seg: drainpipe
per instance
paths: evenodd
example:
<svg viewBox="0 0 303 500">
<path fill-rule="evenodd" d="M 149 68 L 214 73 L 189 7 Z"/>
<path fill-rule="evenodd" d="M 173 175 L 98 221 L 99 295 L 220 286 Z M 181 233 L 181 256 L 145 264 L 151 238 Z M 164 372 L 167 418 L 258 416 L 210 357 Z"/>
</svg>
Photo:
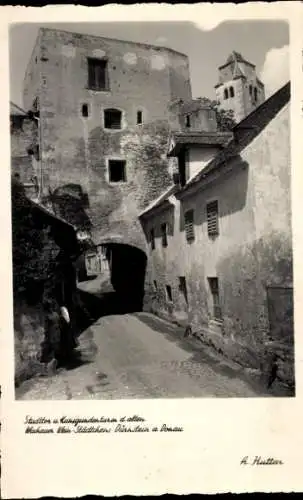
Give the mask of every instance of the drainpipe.
<svg viewBox="0 0 303 500">
<path fill-rule="evenodd" d="M 38 192 L 38 200 L 40 201 L 42 196 L 43 190 L 43 180 L 42 159 L 42 150 L 41 143 L 42 145 L 41 135 L 42 137 L 41 130 L 41 122 L 40 117 L 36 116 L 34 112 L 30 111 L 27 113 L 30 119 L 36 122 L 37 122 L 38 132 L 39 157 L 40 171 L 40 185 L 38 184 L 39 189 Z"/>
</svg>

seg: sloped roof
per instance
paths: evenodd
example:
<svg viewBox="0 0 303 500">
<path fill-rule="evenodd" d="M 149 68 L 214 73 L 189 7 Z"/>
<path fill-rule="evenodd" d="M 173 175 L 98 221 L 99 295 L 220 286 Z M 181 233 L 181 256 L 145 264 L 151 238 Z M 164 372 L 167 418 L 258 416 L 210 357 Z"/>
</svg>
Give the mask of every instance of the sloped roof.
<svg viewBox="0 0 303 500">
<path fill-rule="evenodd" d="M 290 100 L 290 81 L 265 101 L 233 128 L 234 135 L 234 139 L 229 143 L 227 147 L 217 154 L 214 159 L 210 161 L 208 165 L 197 173 L 179 192 L 181 196 L 194 184 L 201 182 L 210 174 L 214 171 L 224 166 L 229 160 L 238 156 L 241 152 L 265 127 Z"/>
<path fill-rule="evenodd" d="M 256 66 L 252 63 L 243 58 L 243 57 L 240 53 L 236 51 L 232 51 L 232 52 L 228 57 L 225 63 L 219 67 L 219 69 L 223 68 L 228 65 L 232 63 L 236 63 L 240 62 L 245 63 L 251 66 L 255 67 Z"/>
<path fill-rule="evenodd" d="M 10 102 L 10 115 L 19 116 L 25 116 L 27 115 L 26 111 L 25 111 L 20 107 L 11 101 Z"/>
<path fill-rule="evenodd" d="M 231 132 L 221 132 L 216 131 L 212 132 L 187 132 L 177 133 L 173 134 L 172 139 L 174 143 L 174 147 L 168 154 L 168 156 L 176 156 L 184 146 L 188 145 L 213 146 L 224 147 L 232 139 L 233 135 Z"/>
<path fill-rule="evenodd" d="M 178 187 L 174 184 L 171 186 L 162 193 L 159 197 L 154 200 L 139 214 L 139 218 L 143 217 L 149 213 L 156 208 L 162 205 L 166 202 L 171 195 L 175 194 L 175 193 L 178 189 Z"/>
<path fill-rule="evenodd" d="M 195 185 L 201 184 L 208 178 L 210 174 L 217 172 L 220 174 L 221 169 L 231 160 L 239 155 L 244 148 L 248 145 L 279 112 L 290 100 L 290 81 L 280 89 L 233 128 L 234 135 L 234 139 L 230 141 L 226 148 L 221 151 L 209 162 L 207 166 L 203 168 L 187 182 L 185 186 L 181 188 L 174 186 L 170 188 L 141 213 L 140 217 L 148 215 L 152 212 L 154 208 L 158 207 L 165 204 L 170 196 L 174 195 L 178 198 L 189 193 L 191 188 Z"/>
</svg>

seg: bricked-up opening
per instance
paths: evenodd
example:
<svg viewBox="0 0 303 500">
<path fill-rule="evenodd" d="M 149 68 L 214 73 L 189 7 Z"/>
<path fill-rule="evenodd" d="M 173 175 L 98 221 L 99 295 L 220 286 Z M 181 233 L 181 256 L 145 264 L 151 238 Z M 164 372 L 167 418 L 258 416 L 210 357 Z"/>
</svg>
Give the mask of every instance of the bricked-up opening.
<svg viewBox="0 0 303 500">
<path fill-rule="evenodd" d="M 108 66 L 108 62 L 106 59 L 102 59 L 88 58 L 88 88 L 94 90 L 109 90 Z"/>
<path fill-rule="evenodd" d="M 155 233 L 154 229 L 151 229 L 150 232 L 150 239 L 151 249 L 154 250 L 155 248 Z"/>
<path fill-rule="evenodd" d="M 162 247 L 166 247 L 168 246 L 167 233 L 167 225 L 168 224 L 164 223 L 162 224 L 161 225 L 161 233 Z"/>
<path fill-rule="evenodd" d="M 172 302 L 172 289 L 170 285 L 166 285 L 166 297 L 168 302 Z"/>
<path fill-rule="evenodd" d="M 188 296 L 187 289 L 186 278 L 184 276 L 180 276 L 179 279 L 179 289 L 182 294 L 184 297 L 186 303 L 188 306 Z"/>
<path fill-rule="evenodd" d="M 194 230 L 194 212 L 193 210 L 189 210 L 185 213 L 184 217 L 185 225 L 185 230 L 186 240 L 189 242 L 194 241 L 195 237 Z"/>
<path fill-rule="evenodd" d="M 229 90 L 230 94 L 230 97 L 233 98 L 234 98 L 234 88 L 231 86 Z"/>
<path fill-rule="evenodd" d="M 222 313 L 220 304 L 219 287 L 219 282 L 217 277 L 208 277 L 208 281 L 212 297 L 212 315 L 214 319 L 221 320 L 222 318 Z"/>
<path fill-rule="evenodd" d="M 126 161 L 124 160 L 109 160 L 108 164 L 109 172 L 109 181 L 112 182 L 126 182 Z"/>
<path fill-rule="evenodd" d="M 208 235 L 211 236 L 217 236 L 219 233 L 218 209 L 218 202 L 217 200 L 207 204 L 206 208 L 207 214 L 207 225 Z"/>
<path fill-rule="evenodd" d="M 143 114 L 141 110 L 140 110 L 138 111 L 137 112 L 137 124 L 142 124 L 143 122 Z"/>
<path fill-rule="evenodd" d="M 87 118 L 89 113 L 88 110 L 88 106 L 87 104 L 83 104 L 82 107 L 82 116 L 85 118 Z"/>
<path fill-rule="evenodd" d="M 106 109 L 104 112 L 104 127 L 107 129 L 121 129 L 122 127 L 122 113 L 120 110 L 114 109 Z"/>
</svg>

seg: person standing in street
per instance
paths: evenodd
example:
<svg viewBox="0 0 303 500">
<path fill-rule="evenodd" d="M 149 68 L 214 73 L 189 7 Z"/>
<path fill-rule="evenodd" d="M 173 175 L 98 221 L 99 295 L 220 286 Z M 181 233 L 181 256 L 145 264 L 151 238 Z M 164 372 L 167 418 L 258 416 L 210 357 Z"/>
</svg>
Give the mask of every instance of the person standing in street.
<svg viewBox="0 0 303 500">
<path fill-rule="evenodd" d="M 41 361 L 46 364 L 46 369 L 47 373 L 54 373 L 61 358 L 61 331 L 60 318 L 56 305 L 54 301 L 50 299 L 46 299 L 43 304 L 45 317 L 44 318 L 44 340 L 42 344 L 42 352 Z"/>
</svg>

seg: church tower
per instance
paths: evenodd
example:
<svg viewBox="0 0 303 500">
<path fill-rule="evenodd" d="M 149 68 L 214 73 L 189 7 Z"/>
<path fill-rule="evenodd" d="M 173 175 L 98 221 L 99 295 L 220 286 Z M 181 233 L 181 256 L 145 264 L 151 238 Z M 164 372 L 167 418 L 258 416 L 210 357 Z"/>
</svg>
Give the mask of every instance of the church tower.
<svg viewBox="0 0 303 500">
<path fill-rule="evenodd" d="M 244 59 L 240 53 L 233 51 L 224 64 L 219 67 L 219 82 L 215 87 L 217 100 L 220 104 L 221 109 L 234 111 L 234 118 L 237 123 L 241 121 L 265 100 L 264 84 L 258 78 L 256 72 L 255 65 Z"/>
</svg>

